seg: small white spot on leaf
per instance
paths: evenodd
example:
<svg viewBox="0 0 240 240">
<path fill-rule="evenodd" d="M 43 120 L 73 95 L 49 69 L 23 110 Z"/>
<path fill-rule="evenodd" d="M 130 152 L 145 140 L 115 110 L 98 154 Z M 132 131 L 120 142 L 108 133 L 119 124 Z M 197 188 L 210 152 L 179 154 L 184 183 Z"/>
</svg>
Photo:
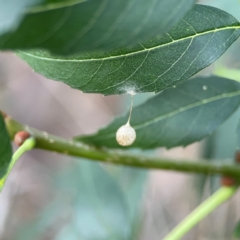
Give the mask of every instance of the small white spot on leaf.
<svg viewBox="0 0 240 240">
<path fill-rule="evenodd" d="M 136 92 L 137 88 L 133 85 L 124 85 L 126 86 L 121 86 L 119 89 L 119 91 L 124 93 L 132 95 L 132 96 L 136 94 Z"/>
</svg>

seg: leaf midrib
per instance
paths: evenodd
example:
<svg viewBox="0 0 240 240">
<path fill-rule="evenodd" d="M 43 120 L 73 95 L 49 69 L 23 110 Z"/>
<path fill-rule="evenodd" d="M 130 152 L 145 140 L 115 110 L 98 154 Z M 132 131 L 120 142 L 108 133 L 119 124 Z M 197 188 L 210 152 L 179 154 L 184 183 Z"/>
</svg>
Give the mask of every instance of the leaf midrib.
<svg viewBox="0 0 240 240">
<path fill-rule="evenodd" d="M 186 105 L 188 106 L 178 108 L 178 109 L 160 116 L 147 121 L 140 124 L 136 125 L 133 126 L 135 130 L 140 129 L 144 127 L 148 126 L 164 119 L 175 115 L 190 109 L 193 108 L 219 100 L 224 98 L 228 98 L 240 95 L 240 90 L 234 92 L 221 94 L 217 96 L 211 97 L 207 99 L 204 99 L 200 101 L 196 102 L 192 104 Z M 112 137 L 115 136 L 115 133 L 110 133 L 100 137 L 96 137 L 97 140 L 107 139 Z M 134 113 L 134 108 L 133 111 Z"/>
<path fill-rule="evenodd" d="M 114 59 L 126 57 L 139 54 L 142 53 L 147 52 L 164 47 L 168 45 L 174 44 L 178 42 L 185 41 L 183 40 L 194 38 L 199 36 L 206 35 L 210 33 L 213 33 L 221 31 L 235 29 L 235 30 L 240 29 L 240 25 L 236 26 L 235 26 L 219 28 L 213 30 L 209 30 L 204 32 L 195 34 L 187 37 L 177 39 L 167 43 L 150 48 L 144 48 L 143 50 L 139 50 L 137 51 L 119 55 L 100 58 L 82 59 L 64 59 L 52 58 L 44 57 L 36 55 L 19 50 L 21 53 L 31 57 L 36 58 L 40 60 L 50 61 L 63 62 L 77 62 L 77 63 L 81 62 L 85 62 L 100 61 Z"/>
</svg>

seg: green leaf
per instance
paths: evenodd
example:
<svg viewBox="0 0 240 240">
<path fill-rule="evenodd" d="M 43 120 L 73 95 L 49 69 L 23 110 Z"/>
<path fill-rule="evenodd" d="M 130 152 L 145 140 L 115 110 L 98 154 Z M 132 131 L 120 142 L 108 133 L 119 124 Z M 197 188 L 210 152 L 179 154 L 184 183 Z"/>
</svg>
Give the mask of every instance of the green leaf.
<svg viewBox="0 0 240 240">
<path fill-rule="evenodd" d="M 24 11 L 29 7 L 30 7 L 39 2 L 39 0 L 20 0 L 22 1 L 16 0 L 7 0 L 9 1 L 4 0 L 0 0 L 0 36 L 8 32 L 9 31 L 13 31 L 19 24 L 24 14 Z"/>
<path fill-rule="evenodd" d="M 178 85 L 183 82 L 202 69 L 209 65 L 223 54 L 227 49 L 240 35 L 240 26 L 237 20 L 227 13 L 215 8 L 201 5 L 196 5 L 172 30 L 165 34 L 150 41 L 139 44 L 131 48 L 124 48 L 108 52 L 92 52 L 66 57 L 53 56 L 42 50 L 25 52 L 20 52 L 19 56 L 29 63 L 30 66 L 36 71 L 51 79 L 59 80 L 73 87 L 89 93 L 101 93 L 105 95 L 116 94 L 124 94 L 132 91 L 137 92 L 158 92 L 164 89 Z"/>
<path fill-rule="evenodd" d="M 6 0 L 0 0 L 0 36 L 4 34 L 9 32 L 13 32 L 19 25 L 21 21 L 25 14 L 32 12 L 41 11 L 46 11 L 50 9 L 66 6 L 72 5 L 82 1 L 84 0 Z"/>
<path fill-rule="evenodd" d="M 142 207 L 143 203 L 144 195 L 144 191 L 146 186 L 146 182 L 148 174 L 148 171 L 146 170 L 139 169 L 127 167 L 122 167 L 117 166 L 113 167 L 118 172 L 114 176 L 123 190 L 126 199 L 128 203 L 129 209 L 129 213 L 131 217 L 132 220 L 131 235 L 128 239 L 129 240 L 134 239 L 138 239 L 140 229 L 141 229 L 143 222 L 143 218 L 144 212 Z"/>
<path fill-rule="evenodd" d="M 98 163 L 81 160 L 81 164 L 74 164 L 71 169 L 67 171 L 65 169 L 65 177 L 63 174 L 57 182 L 61 192 L 69 193 L 69 189 L 73 190 L 75 194 L 72 195 L 70 205 L 73 210 L 72 219 L 62 232 L 58 239 L 67 239 L 69 235 L 81 236 L 81 239 L 88 240 L 94 240 L 99 239 L 103 240 L 108 239 L 130 239 L 132 219 L 129 207 L 130 207 L 124 194 L 115 177 L 108 173 L 105 169 L 106 165 L 99 165 Z M 69 197 L 64 200 L 69 206 Z"/>
<path fill-rule="evenodd" d="M 4 120 L 2 115 L 0 112 L 0 187 L 1 185 L 1 180 L 7 172 L 8 166 L 11 160 L 12 154 L 12 150 L 10 138 L 6 129 Z"/>
<path fill-rule="evenodd" d="M 27 9 L 27 13 L 34 13 L 44 11 L 52 10 L 56 9 L 61 8 L 72 6 L 79 3 L 86 1 L 88 0 L 28 0 L 33 3 L 31 7 Z M 34 2 L 34 6 L 33 4 Z"/>
<path fill-rule="evenodd" d="M 147 101 L 147 102 L 134 108 L 131 123 L 137 134 L 136 142 L 130 147 L 149 149 L 159 147 L 165 147 L 169 148 L 177 146 L 184 146 L 200 140 L 209 135 L 231 115 L 239 107 L 240 101 L 240 84 L 234 81 L 217 77 L 212 77 L 208 78 L 197 78 L 187 82 L 174 89 L 168 89 Z M 115 139 L 116 132 L 119 127 L 127 122 L 128 114 L 127 115 L 116 119 L 107 127 L 101 130 L 96 135 L 79 137 L 77 139 L 84 142 L 98 146 L 103 146 L 111 148 L 120 148 Z"/>
<path fill-rule="evenodd" d="M 233 233 L 233 237 L 237 239 L 240 239 L 240 221 L 238 221 L 234 229 Z"/>
<path fill-rule="evenodd" d="M 50 228 L 52 224 L 65 217 L 67 220 L 61 227 L 54 239 L 63 240 L 77 240 L 81 239 L 88 240 L 127 240 L 134 239 L 129 237 L 132 233 L 132 221 L 130 209 L 132 205 L 128 203 L 127 198 L 129 194 L 122 191 L 118 179 L 105 169 L 106 166 L 95 162 L 86 161 L 81 159 L 81 161 L 71 161 L 70 164 L 54 177 L 55 185 L 51 189 L 57 193 L 61 193 L 61 195 L 53 198 L 51 203 L 42 209 L 33 221 L 24 223 L 18 227 L 14 240 L 28 240 L 37 239 L 45 233 L 46 229 Z M 71 210 L 69 215 L 66 216 L 66 210 Z M 139 198 L 137 198 L 135 204 L 139 202 Z M 137 169 L 133 175 L 136 175 Z M 133 183 L 130 183 L 131 188 Z M 139 179 L 141 184 L 141 179 Z"/>
<path fill-rule="evenodd" d="M 49 10 L 51 3 L 57 2 L 52 0 L 44 1 L 37 1 L 44 4 L 39 11 L 39 6 L 29 10 L 19 26 L 15 31 L 10 31 L 0 37 L 0 49 L 25 49 L 34 48 L 47 49 L 53 52 L 68 54 L 83 51 L 88 51 L 108 49 L 123 46 L 132 45 L 144 39 L 145 40 L 155 36 L 168 30 L 176 24 L 194 4 L 196 0 L 101 0 L 89 0 L 72 6 L 66 5 L 69 1 L 64 1 L 64 5 L 59 9 L 60 0 L 57 0 L 58 4 L 52 4 L 52 9 Z M 37 0 L 28 1 L 36 3 Z"/>
<path fill-rule="evenodd" d="M 237 125 L 236 134 L 237 149 L 239 150 L 240 148 L 240 118 Z"/>
</svg>

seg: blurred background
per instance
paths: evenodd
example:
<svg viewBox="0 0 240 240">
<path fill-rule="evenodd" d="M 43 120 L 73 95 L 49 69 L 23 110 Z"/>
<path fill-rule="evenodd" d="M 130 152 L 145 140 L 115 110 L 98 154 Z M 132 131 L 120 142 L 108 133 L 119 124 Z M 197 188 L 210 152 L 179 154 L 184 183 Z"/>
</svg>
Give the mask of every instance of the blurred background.
<svg viewBox="0 0 240 240">
<path fill-rule="evenodd" d="M 0 196 L 0 240 L 79 240 L 128 240 L 132 239 L 147 240 L 161 239 L 202 201 L 215 191 L 220 185 L 220 178 L 201 175 L 197 175 L 163 171 L 150 171 L 118 166 L 106 165 L 81 159 L 72 158 L 50 152 L 39 150 L 34 150 L 22 157 L 14 167 Z M 95 94 L 84 94 L 61 83 L 46 79 L 42 76 L 32 71 L 30 67 L 11 52 L 2 52 L 0 56 L 0 97 L 1 109 L 18 121 L 41 130 L 63 137 L 70 138 L 77 135 L 93 133 L 110 122 L 114 117 L 129 110 L 131 96 L 113 96 L 105 97 Z M 194 144 L 185 148 L 161 149 L 140 153 L 150 155 L 189 160 L 203 157 L 209 159 L 228 159 L 232 162 L 236 149 L 235 128 L 240 116 L 239 110 L 216 132 L 203 142 Z M 227 240 L 234 239 L 232 235 L 233 229 L 240 218 L 240 195 L 238 194 L 214 212 L 184 237 L 185 240 Z M 238 40 L 219 60 L 199 74 L 205 76 L 215 74 L 240 81 L 240 54 L 240 41 Z M 240 21 L 240 2 L 236 0 L 203 0 L 198 3 L 215 6 L 229 12 Z M 135 97 L 135 106 L 149 98 L 152 94 L 140 94 Z"/>
</svg>

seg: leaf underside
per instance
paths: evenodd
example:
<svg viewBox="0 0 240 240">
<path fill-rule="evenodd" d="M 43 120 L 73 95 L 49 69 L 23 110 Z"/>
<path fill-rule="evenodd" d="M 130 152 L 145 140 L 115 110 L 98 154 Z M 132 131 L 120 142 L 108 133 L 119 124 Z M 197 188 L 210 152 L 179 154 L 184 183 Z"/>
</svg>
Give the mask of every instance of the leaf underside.
<svg viewBox="0 0 240 240">
<path fill-rule="evenodd" d="M 14 36 L 14 30 L 15 32 L 18 28 L 22 20 L 26 14 L 39 11 L 46 11 L 50 9 L 60 8 L 60 7 L 72 5 L 82 1 L 83 0 L 6 0 L 0 0 L 0 38 L 1 40 L 1 36 L 5 35 L 6 36 L 10 33 Z"/>
<path fill-rule="evenodd" d="M 137 135 L 136 142 L 130 147 L 135 148 L 150 149 L 158 147 L 165 147 L 170 148 L 178 146 L 185 146 L 202 139 L 210 134 L 230 116 L 239 107 L 240 101 L 240 84 L 234 81 L 217 77 L 212 77 L 208 78 L 198 78 L 188 81 L 176 88 L 168 89 L 152 98 L 145 103 L 133 109 L 131 124 L 136 131 Z M 121 148 L 117 143 L 115 139 L 115 135 L 118 128 L 127 122 L 128 114 L 127 115 L 116 119 L 108 126 L 94 135 L 78 137 L 76 139 L 83 142 L 100 147 L 117 148 Z"/>
<path fill-rule="evenodd" d="M 7 171 L 8 166 L 10 163 L 12 155 L 12 150 L 10 138 L 6 129 L 4 120 L 2 115 L 0 112 L 0 179 L 4 176 Z"/>
<path fill-rule="evenodd" d="M 116 94 L 151 92 L 158 92 L 165 89 L 179 85 L 198 72 L 209 65 L 222 55 L 227 49 L 240 35 L 240 27 L 239 23 L 234 17 L 223 11 L 212 7 L 200 5 L 196 5 L 171 31 L 149 41 L 140 43 L 134 47 L 123 48 L 107 52 L 92 52 L 77 54 L 73 56 L 63 57 L 52 55 L 45 51 L 39 50 L 18 53 L 35 71 L 40 73 L 48 78 L 64 82 L 72 87 L 88 93 L 100 93 L 105 95 Z"/>
<path fill-rule="evenodd" d="M 130 239 L 131 227 L 131 219 L 129 205 L 123 191 L 114 177 L 106 171 L 103 167 L 96 163 L 88 161 L 81 161 L 80 165 L 75 166 L 69 169 L 66 176 L 61 176 L 58 182 L 61 192 L 67 189 L 75 187 L 77 190 L 71 201 L 71 203 L 75 211 L 74 223 L 76 223 L 77 230 L 81 237 L 81 239 L 88 240 L 103 239 Z M 68 237 L 62 239 L 69 239 Z"/>
<path fill-rule="evenodd" d="M 31 49 L 33 48 L 46 49 L 52 52 L 62 54 L 74 54 L 78 52 L 85 51 L 107 50 L 123 46 L 133 45 L 140 41 L 146 40 L 152 38 L 161 33 L 167 31 L 176 24 L 193 5 L 197 0 L 95 0 L 86 0 L 78 4 L 72 5 L 68 3 L 70 1 L 64 1 L 65 7 L 58 7 L 62 1 L 58 0 L 58 4 L 53 0 L 41 1 L 40 12 L 38 6 L 30 10 L 25 16 L 18 28 L 3 35 L 0 35 L 0 49 Z M 53 8 L 49 8 L 52 2 Z M 36 2 L 36 0 L 27 0 L 29 1 Z"/>
</svg>

